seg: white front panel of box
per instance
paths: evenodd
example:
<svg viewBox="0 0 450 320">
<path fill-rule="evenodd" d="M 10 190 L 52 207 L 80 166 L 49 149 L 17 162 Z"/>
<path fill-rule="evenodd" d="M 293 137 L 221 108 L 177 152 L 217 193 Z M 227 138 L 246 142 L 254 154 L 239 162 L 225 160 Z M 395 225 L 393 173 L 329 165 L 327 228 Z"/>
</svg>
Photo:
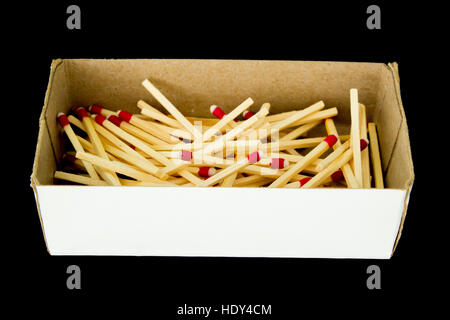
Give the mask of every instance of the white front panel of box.
<svg viewBox="0 0 450 320">
<path fill-rule="evenodd" d="M 50 253 L 56 255 L 129 255 L 271 257 L 369 258 L 390 258 L 404 206 L 405 190 L 295 189 L 237 188 L 173 188 L 125 187 L 44 186 L 37 188 L 44 229 Z"/>
</svg>

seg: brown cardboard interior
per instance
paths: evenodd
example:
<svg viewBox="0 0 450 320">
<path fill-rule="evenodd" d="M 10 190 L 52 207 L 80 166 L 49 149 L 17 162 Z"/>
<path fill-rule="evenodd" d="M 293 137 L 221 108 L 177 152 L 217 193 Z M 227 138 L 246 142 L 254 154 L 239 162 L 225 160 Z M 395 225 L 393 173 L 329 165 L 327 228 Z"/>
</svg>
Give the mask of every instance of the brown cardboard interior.
<svg viewBox="0 0 450 320">
<path fill-rule="evenodd" d="M 366 104 L 369 121 L 377 122 L 386 188 L 406 189 L 411 186 L 414 178 L 407 127 L 397 83 L 392 70 L 382 63 L 283 61 L 198 60 L 102 60 L 68 59 L 53 61 L 43 112 L 40 121 L 41 131 L 39 137 L 32 177 L 34 185 L 53 185 L 53 173 L 61 156 L 61 131 L 55 116 L 60 112 L 67 112 L 72 106 L 86 106 L 96 103 L 113 110 L 122 109 L 138 113 L 137 102 L 141 98 L 156 107 L 160 106 L 140 84 L 146 78 L 150 79 L 183 114 L 209 118 L 209 105 L 220 104 L 226 112 L 232 109 L 248 97 L 256 101 L 250 110 L 256 110 L 265 102 L 270 102 L 272 114 L 306 107 L 320 100 L 324 101 L 327 107 L 338 107 L 339 114 L 336 120 L 341 134 L 347 134 L 350 121 L 349 104 L 349 88 L 358 88 L 360 102 Z"/>
</svg>

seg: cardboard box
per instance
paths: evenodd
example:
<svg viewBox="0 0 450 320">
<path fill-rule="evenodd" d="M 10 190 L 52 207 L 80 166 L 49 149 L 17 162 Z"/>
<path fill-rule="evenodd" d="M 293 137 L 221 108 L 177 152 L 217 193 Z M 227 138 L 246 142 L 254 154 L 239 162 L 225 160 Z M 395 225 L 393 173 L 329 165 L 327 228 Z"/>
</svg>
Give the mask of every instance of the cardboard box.
<svg viewBox="0 0 450 320">
<path fill-rule="evenodd" d="M 390 258 L 400 237 L 414 176 L 407 125 L 400 95 L 398 74 L 393 66 L 378 63 L 315 62 L 293 61 L 163 60 L 86 60 L 66 59 L 53 61 L 44 105 L 40 121 L 40 130 L 31 181 L 48 250 L 51 255 L 131 255 L 186 256 L 285 257 L 352 258 Z M 327 107 L 338 107 L 338 132 L 348 133 L 350 121 L 349 104 L 349 88 L 358 88 L 360 102 L 366 104 L 369 121 L 377 122 L 386 189 L 323 189 L 212 188 L 94 187 L 70 185 L 54 185 L 52 175 L 59 166 L 62 152 L 62 134 L 55 117 L 60 112 L 67 112 L 72 106 L 85 106 L 96 103 L 114 110 L 123 109 L 137 113 L 136 101 L 143 99 L 155 106 L 159 105 L 140 84 L 148 77 L 185 115 L 208 116 L 210 104 L 219 104 L 228 112 L 249 96 L 255 100 L 254 107 L 270 101 L 272 113 L 304 108 L 320 100 L 324 101 Z"/>
</svg>

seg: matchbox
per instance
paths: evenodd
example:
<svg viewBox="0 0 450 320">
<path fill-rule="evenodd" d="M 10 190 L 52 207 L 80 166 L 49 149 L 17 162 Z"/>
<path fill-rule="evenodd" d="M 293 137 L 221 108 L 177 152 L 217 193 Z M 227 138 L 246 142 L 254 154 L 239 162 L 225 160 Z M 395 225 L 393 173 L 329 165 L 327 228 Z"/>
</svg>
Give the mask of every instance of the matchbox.
<svg viewBox="0 0 450 320">
<path fill-rule="evenodd" d="M 389 259 L 393 253 L 401 234 L 414 177 L 407 125 L 400 94 L 397 64 L 338 62 L 208 60 L 121 60 L 59 59 L 52 62 L 49 82 L 40 121 L 40 128 L 31 182 L 48 251 L 53 255 L 221 256 L 236 257 L 363 258 Z M 155 151 L 141 140 L 163 146 L 172 137 L 136 114 L 141 113 L 173 128 L 181 126 L 189 131 L 180 140 L 199 136 L 199 131 L 184 117 L 215 117 L 222 122 L 213 122 L 199 139 L 204 142 L 215 135 L 215 129 L 223 123 L 231 129 L 239 128 L 241 122 L 233 121 L 240 113 L 248 123 L 257 124 L 260 115 L 277 114 L 309 107 L 318 112 L 325 104 L 327 108 L 338 107 L 338 116 L 324 121 L 322 128 L 303 127 L 326 137 L 315 144 L 311 152 L 317 156 L 311 162 L 327 151 L 331 155 L 317 165 L 321 170 L 317 175 L 292 182 L 291 177 L 307 166 L 306 162 L 293 162 L 287 158 L 264 159 L 259 150 L 225 168 L 174 168 L 190 177 L 194 174 L 202 178 L 196 187 L 123 185 L 116 172 L 98 168 L 109 155 L 102 143 L 104 137 L 123 145 L 124 157 L 134 153 L 136 147 L 163 163 L 167 153 Z M 231 175 L 233 182 L 239 170 L 260 161 L 270 170 L 286 169 L 286 173 L 271 183 L 270 188 L 245 187 L 233 188 L 211 186 Z M 61 160 L 65 151 L 64 140 L 72 143 L 81 166 L 85 166 L 89 176 L 79 176 L 81 182 L 96 177 L 103 183 L 95 186 L 84 186 L 62 183 Z M 349 159 L 353 161 L 355 183 L 362 188 L 322 188 L 319 182 L 330 176 L 333 181 L 353 171 Z M 78 139 L 70 125 L 74 120 L 85 128 L 91 144 L 103 159 L 83 152 L 83 146 L 90 143 Z M 170 170 L 162 171 L 152 163 L 138 163 L 158 179 L 165 179 Z M 368 158 L 374 159 L 374 169 L 372 173 L 376 188 L 370 188 Z M 190 161 L 195 153 L 179 149 L 180 159 Z M 63 114 L 80 105 L 89 109 L 75 109 L 79 121 Z M 206 147 L 215 152 L 224 146 L 213 142 Z M 122 166 L 132 175 L 143 175 L 141 171 Z M 283 129 L 289 120 L 279 118 L 278 126 Z M 341 142 L 338 134 L 351 136 Z M 260 111 L 248 107 L 253 104 L 261 107 Z M 170 118 L 161 113 L 167 111 L 175 117 Z M 300 135 L 299 127 L 293 135 Z"/>
</svg>

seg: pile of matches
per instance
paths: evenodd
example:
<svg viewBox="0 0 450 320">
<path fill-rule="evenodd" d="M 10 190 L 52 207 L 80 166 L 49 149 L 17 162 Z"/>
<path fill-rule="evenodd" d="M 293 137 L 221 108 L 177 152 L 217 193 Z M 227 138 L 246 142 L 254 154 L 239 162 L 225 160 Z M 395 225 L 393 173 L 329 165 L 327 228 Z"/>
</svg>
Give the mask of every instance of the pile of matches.
<svg viewBox="0 0 450 320">
<path fill-rule="evenodd" d="M 73 110 L 76 116 L 59 113 L 58 119 L 75 151 L 69 151 L 64 154 L 65 171 L 56 171 L 54 178 L 92 186 L 193 186 L 295 188 L 331 187 L 364 188 L 384 188 L 375 123 L 367 123 L 365 106 L 359 103 L 357 89 L 350 89 L 351 130 L 349 135 L 338 135 L 333 119 L 338 113 L 336 108 L 326 109 L 322 100 L 302 110 L 269 115 L 270 104 L 265 102 L 255 114 L 248 110 L 254 101 L 249 97 L 228 114 L 215 104 L 209 108 L 214 118 L 197 118 L 184 116 L 148 79 L 141 83 L 169 114 L 163 113 L 141 100 L 136 103 L 142 114 L 132 114 L 126 111 L 112 111 L 96 105 L 87 108 L 80 107 Z M 311 129 L 322 124 L 326 126 L 327 136 L 311 137 L 307 135 Z"/>
</svg>

